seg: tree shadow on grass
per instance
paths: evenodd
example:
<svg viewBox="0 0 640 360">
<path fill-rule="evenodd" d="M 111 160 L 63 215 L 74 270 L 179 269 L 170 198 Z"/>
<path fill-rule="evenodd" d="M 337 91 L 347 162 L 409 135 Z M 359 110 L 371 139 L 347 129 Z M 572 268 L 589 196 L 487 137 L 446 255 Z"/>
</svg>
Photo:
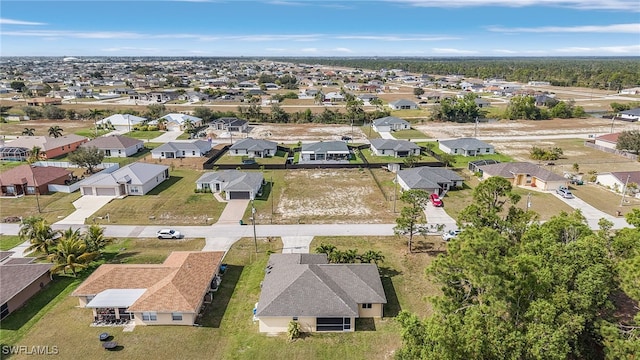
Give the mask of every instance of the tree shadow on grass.
<svg viewBox="0 0 640 360">
<path fill-rule="evenodd" d="M 167 189 L 183 179 L 183 177 L 175 176 L 170 176 L 169 178 L 161 183 L 153 189 L 147 193 L 149 194 L 147 195 L 158 195 L 163 191 Z"/>
<path fill-rule="evenodd" d="M 372 318 L 356 318 L 356 331 L 376 331 L 375 320 Z"/>
<path fill-rule="evenodd" d="M 201 315 L 195 322 L 204 327 L 208 327 L 219 328 L 222 320 L 238 282 L 244 268 L 244 266 L 236 265 L 228 265 L 222 277 L 222 281 L 219 286 L 217 292 L 214 293 L 214 298 L 212 302 L 206 306 Z"/>
<path fill-rule="evenodd" d="M 394 317 L 398 315 L 401 310 L 402 310 L 398 300 L 396 291 L 392 279 L 394 277 L 402 273 L 392 268 L 383 267 L 379 267 L 381 279 L 387 302 L 384 306 L 383 311 L 385 317 Z"/>
<path fill-rule="evenodd" d="M 439 254 L 446 252 L 446 247 L 444 243 L 431 241 L 421 240 L 413 241 L 412 252 L 417 253 L 426 253 L 431 256 L 436 256 Z"/>
</svg>

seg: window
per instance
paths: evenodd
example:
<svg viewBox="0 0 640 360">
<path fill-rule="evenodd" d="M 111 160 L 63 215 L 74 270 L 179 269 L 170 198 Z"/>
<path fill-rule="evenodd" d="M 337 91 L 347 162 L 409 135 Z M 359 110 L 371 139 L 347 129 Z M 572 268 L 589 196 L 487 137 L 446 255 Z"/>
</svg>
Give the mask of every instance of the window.
<svg viewBox="0 0 640 360">
<path fill-rule="evenodd" d="M 350 330 L 351 324 L 351 318 L 344 318 L 343 329 L 344 330 Z"/>
<path fill-rule="evenodd" d="M 293 321 L 298 321 L 298 317 L 296 315 L 294 318 L 293 316 Z"/>
<path fill-rule="evenodd" d="M 195 157 L 196 153 L 195 151 L 194 151 L 192 151 L 192 155 L 194 155 Z"/>
<path fill-rule="evenodd" d="M 370 309 L 372 308 L 372 304 L 370 303 L 364 303 L 363 305 L 362 303 L 362 308 L 365 309 Z"/>
<path fill-rule="evenodd" d="M 26 193 L 29 194 L 35 194 L 36 190 L 35 192 L 35 187 L 31 186 L 27 186 L 26 189 Z"/>
<path fill-rule="evenodd" d="M 186 153 L 183 149 L 182 154 L 184 157 Z"/>
<path fill-rule="evenodd" d="M 157 313 L 155 312 L 143 312 L 142 315 L 142 320 L 145 321 L 157 321 Z"/>
<path fill-rule="evenodd" d="M 172 320 L 175 321 L 182 321 L 183 317 L 182 318 L 182 313 L 178 312 L 173 312 L 172 315 Z"/>
<path fill-rule="evenodd" d="M 118 154 L 121 154 L 121 150 L 118 150 Z"/>
</svg>

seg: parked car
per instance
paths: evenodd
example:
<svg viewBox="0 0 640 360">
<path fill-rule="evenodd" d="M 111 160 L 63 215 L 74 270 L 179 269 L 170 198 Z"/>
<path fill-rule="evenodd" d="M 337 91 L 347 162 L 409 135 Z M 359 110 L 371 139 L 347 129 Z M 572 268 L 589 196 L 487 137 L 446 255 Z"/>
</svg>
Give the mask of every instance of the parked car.
<svg viewBox="0 0 640 360">
<path fill-rule="evenodd" d="M 457 237 L 461 232 L 462 231 L 457 229 L 455 230 L 450 230 L 442 234 L 442 238 L 444 241 L 448 241 Z"/>
<path fill-rule="evenodd" d="M 157 235 L 158 239 L 178 239 L 182 237 L 182 234 L 178 231 L 174 229 L 162 229 L 157 231 L 156 235 Z"/>
<path fill-rule="evenodd" d="M 443 203 L 438 194 L 434 193 L 433 192 L 430 196 L 431 203 L 436 207 L 442 207 L 443 205 Z"/>
<path fill-rule="evenodd" d="M 571 179 L 570 182 L 572 185 L 582 185 L 584 184 L 583 180 L 577 179 Z"/>
<path fill-rule="evenodd" d="M 341 140 L 345 141 L 349 141 L 353 139 L 349 136 L 343 136 L 342 135 Z"/>
<path fill-rule="evenodd" d="M 556 192 L 558 194 L 564 198 L 569 199 L 573 198 L 573 195 L 570 190 L 569 190 L 565 187 L 561 187 L 557 189 Z"/>
</svg>

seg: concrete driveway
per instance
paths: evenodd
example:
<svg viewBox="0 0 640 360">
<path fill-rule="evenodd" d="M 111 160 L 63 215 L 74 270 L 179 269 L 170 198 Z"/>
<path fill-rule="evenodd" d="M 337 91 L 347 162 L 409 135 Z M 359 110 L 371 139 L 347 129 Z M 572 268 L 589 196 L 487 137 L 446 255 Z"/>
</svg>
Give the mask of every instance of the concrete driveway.
<svg viewBox="0 0 640 360">
<path fill-rule="evenodd" d="M 625 218 L 621 217 L 615 217 L 599 210 L 580 199 L 574 196 L 572 199 L 566 199 L 559 195 L 555 191 L 551 193 L 572 208 L 581 210 L 582 214 L 586 219 L 591 229 L 599 229 L 598 222 L 602 217 L 610 221 L 614 224 L 614 229 L 619 229 L 625 227 L 630 227 Z"/>
<path fill-rule="evenodd" d="M 384 139 L 395 139 L 395 137 L 389 132 L 379 132 L 380 137 Z"/>
<path fill-rule="evenodd" d="M 283 236 L 281 237 L 283 245 L 282 253 L 310 253 L 309 248 L 310 244 L 314 237 L 312 236 Z"/>
<path fill-rule="evenodd" d="M 449 216 L 444 209 L 444 207 L 435 207 L 430 203 L 423 209 L 427 220 L 427 224 L 431 225 L 436 224 L 444 224 L 445 226 L 444 230 L 446 231 L 450 230 L 457 229 L 456 220 Z"/>
<path fill-rule="evenodd" d="M 166 132 L 159 136 L 148 141 L 151 142 L 155 142 L 164 143 L 177 140 L 177 138 L 181 135 L 182 135 L 183 131 L 166 131 Z"/>
<path fill-rule="evenodd" d="M 249 204 L 250 200 L 231 200 L 227 202 L 227 203 L 217 223 L 218 224 L 239 224 L 239 222 L 243 217 L 244 213 L 246 209 Z"/>
<path fill-rule="evenodd" d="M 97 211 L 112 200 L 115 197 L 109 196 L 94 196 L 84 195 L 72 203 L 77 210 L 65 218 L 55 223 L 55 225 L 61 225 L 84 224 L 85 219 L 89 218 Z"/>
</svg>

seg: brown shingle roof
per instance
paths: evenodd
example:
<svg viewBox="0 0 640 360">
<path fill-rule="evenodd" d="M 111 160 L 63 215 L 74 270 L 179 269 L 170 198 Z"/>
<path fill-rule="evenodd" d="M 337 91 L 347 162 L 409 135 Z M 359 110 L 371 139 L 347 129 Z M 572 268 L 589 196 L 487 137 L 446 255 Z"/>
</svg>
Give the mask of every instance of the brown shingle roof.
<svg viewBox="0 0 640 360">
<path fill-rule="evenodd" d="M 188 312 L 196 312 L 200 305 L 206 292 L 210 286 L 210 282 L 217 272 L 225 252 L 172 252 L 167 258 L 163 264 L 134 265 L 106 264 L 101 266 L 73 292 L 73 296 L 95 295 L 104 290 L 111 289 L 126 289 L 141 288 L 146 289 L 145 293 L 133 304 L 129 307 L 129 311 Z"/>
<path fill-rule="evenodd" d="M 68 134 L 56 138 L 44 136 L 19 136 L 14 140 L 6 144 L 9 146 L 16 147 L 24 147 L 29 149 L 29 150 L 36 146 L 40 147 L 44 152 L 55 148 L 73 144 L 77 142 L 85 141 L 89 140 L 85 137 L 74 134 Z"/>
<path fill-rule="evenodd" d="M 64 176 L 69 176 L 72 172 L 63 168 L 55 167 L 40 167 L 28 165 L 22 165 L 6 171 L 0 174 L 0 181 L 3 185 L 16 184 L 22 184 L 25 178 L 28 186 L 34 186 L 34 177 L 38 186 L 44 185 L 54 180 Z"/>
<path fill-rule="evenodd" d="M 566 180 L 564 177 L 549 171 L 535 164 L 526 162 L 511 162 L 507 163 L 502 163 L 486 165 L 478 167 L 483 171 L 492 176 L 500 176 L 509 179 L 514 178 L 515 174 L 526 174 L 544 181 L 555 181 Z"/>
<path fill-rule="evenodd" d="M 612 134 L 607 134 L 596 137 L 596 139 L 595 140 L 608 142 L 613 143 L 617 143 L 620 133 L 610 133 Z"/>
<path fill-rule="evenodd" d="M 6 264 L 0 265 L 0 284 L 3 284 L 0 288 L 0 304 L 4 304 L 18 294 L 25 288 L 31 284 L 36 280 L 49 271 L 53 264 L 26 263 L 28 264 Z"/>
</svg>

